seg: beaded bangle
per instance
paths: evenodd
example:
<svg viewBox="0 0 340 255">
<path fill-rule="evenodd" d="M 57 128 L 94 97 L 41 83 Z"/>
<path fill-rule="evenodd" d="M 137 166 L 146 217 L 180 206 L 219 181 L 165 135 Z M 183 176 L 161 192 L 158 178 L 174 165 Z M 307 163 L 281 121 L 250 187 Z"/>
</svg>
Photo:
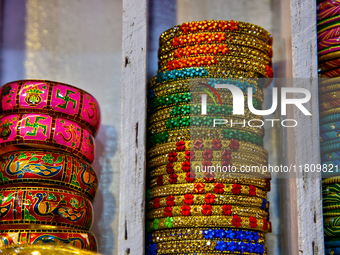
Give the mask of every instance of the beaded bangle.
<svg viewBox="0 0 340 255">
<path fill-rule="evenodd" d="M 231 205 L 235 205 L 242 206 L 265 209 L 268 210 L 269 206 L 269 202 L 263 198 L 245 196 L 235 195 L 228 195 L 228 196 L 217 194 L 212 194 L 208 193 L 206 194 L 188 194 L 176 196 L 161 197 L 157 197 L 153 200 L 148 202 L 148 209 L 152 209 L 163 208 L 170 206 L 196 205 L 202 205 L 206 203 L 217 205 L 225 205 L 223 204 Z"/>
<path fill-rule="evenodd" d="M 325 162 L 331 160 L 340 160 L 340 151 L 335 151 L 337 152 L 330 152 L 323 155 L 322 156 L 322 162 Z"/>
<path fill-rule="evenodd" d="M 324 217 L 324 227 L 327 227 L 340 226 L 340 217 Z"/>
<path fill-rule="evenodd" d="M 245 242 L 236 242 L 232 241 L 230 242 L 222 240 L 186 240 L 182 241 L 177 241 L 163 242 L 157 243 L 157 254 L 169 254 L 169 250 L 173 254 L 180 254 L 178 253 L 188 254 L 190 252 L 197 254 L 197 252 L 205 252 L 201 254 L 206 254 L 212 252 L 218 252 L 218 254 L 235 254 L 250 254 L 255 255 L 261 254 L 261 255 L 265 254 L 265 248 L 263 244 L 256 244 Z"/>
<path fill-rule="evenodd" d="M 256 217 L 267 218 L 269 213 L 264 210 L 258 208 L 244 207 L 240 206 L 222 205 L 216 205 L 204 204 L 202 205 L 194 205 L 172 206 L 168 206 L 164 208 L 153 209 L 148 211 L 147 215 L 147 219 L 151 220 L 156 218 L 165 217 L 188 216 L 226 216 L 237 215 L 247 217 L 251 216 Z"/>
<path fill-rule="evenodd" d="M 218 227 L 237 228 L 248 229 L 260 231 L 266 233 L 271 231 L 271 223 L 265 218 L 243 217 L 235 215 L 233 216 L 207 216 L 175 217 L 170 217 L 155 219 L 151 222 L 148 222 L 151 231 L 155 230 L 159 230 L 171 228 L 196 227 L 213 227 L 220 226 Z"/>
<path fill-rule="evenodd" d="M 340 99 L 334 99 L 336 100 L 328 101 L 324 101 L 321 103 L 320 104 L 320 109 L 323 110 L 327 110 L 332 109 L 338 107 L 340 107 Z"/>
<path fill-rule="evenodd" d="M 194 183 L 166 185 L 155 187 L 150 190 L 150 197 L 153 198 L 160 196 L 178 195 L 190 193 L 195 194 L 213 193 L 216 194 L 228 194 L 247 195 L 253 197 L 258 197 L 267 199 L 267 192 L 252 185 L 230 184 L 228 180 L 226 180 L 226 183 L 206 183 L 198 182 Z"/>
<path fill-rule="evenodd" d="M 164 61 L 159 64 L 159 72 L 163 72 L 168 70 L 170 71 L 185 68 L 210 66 L 223 67 L 231 69 L 236 69 L 258 73 L 264 77 L 271 78 L 273 77 L 273 70 L 269 65 L 263 64 L 257 60 L 255 62 L 254 60 L 238 58 L 226 56 L 211 56 L 207 56 L 189 57 L 179 58 L 172 61 Z"/>
<path fill-rule="evenodd" d="M 323 111 L 320 112 L 320 117 L 324 117 L 330 115 L 332 115 L 340 113 L 340 107 L 336 108 L 330 109 L 329 110 Z"/>
<path fill-rule="evenodd" d="M 175 26 L 163 32 L 160 37 L 160 41 L 165 42 L 171 40 L 174 36 L 178 36 L 184 34 L 213 31 L 218 32 L 218 31 L 225 32 L 229 34 L 242 34 L 251 35 L 259 38 L 267 43 L 271 45 L 273 40 L 271 34 L 264 29 L 259 26 L 252 24 L 244 22 L 232 21 L 234 20 L 228 21 L 218 20 L 216 21 L 212 20 L 208 21 L 189 22 L 181 24 L 182 25 Z"/>
<path fill-rule="evenodd" d="M 172 61 L 177 58 L 195 56 L 227 56 L 238 57 L 256 60 L 263 64 L 267 64 L 271 66 L 272 62 L 271 57 L 267 54 L 265 54 L 260 50 L 244 46 L 235 45 L 231 44 L 216 43 L 212 44 L 202 44 L 190 45 L 183 47 L 181 47 L 169 52 L 167 55 L 159 55 L 159 64 L 165 61 Z"/>
<path fill-rule="evenodd" d="M 80 126 L 74 122 L 61 118 L 56 118 L 49 115 L 39 114 L 13 114 L 0 117 L 0 148 L 10 145 L 27 145 L 59 149 L 70 153 L 73 155 L 85 160 L 90 163 L 92 163 L 94 159 L 94 151 L 95 145 L 94 139 L 90 133 L 85 129 L 80 128 Z"/>
<path fill-rule="evenodd" d="M 256 154 L 263 157 L 267 159 L 268 157 L 268 153 L 263 147 L 255 145 L 249 142 L 221 139 L 209 139 L 203 140 L 200 139 L 195 141 L 188 140 L 190 141 L 182 141 L 164 144 L 154 147 L 147 152 L 147 157 L 150 158 L 164 154 L 168 154 L 173 151 L 179 151 L 194 150 L 195 152 L 201 150 L 219 150 L 223 148 L 230 148 L 228 147 L 236 148 L 237 146 L 237 151 L 242 151 Z M 195 142 L 196 143 L 191 145 L 191 142 Z"/>
<path fill-rule="evenodd" d="M 58 117 L 62 117 L 73 121 L 89 131 L 94 136 L 98 130 L 100 125 L 100 114 L 99 105 L 95 98 L 86 92 L 80 89 L 67 84 L 44 80 L 19 80 L 21 81 L 11 82 L 6 84 L 2 87 L 0 92 L 1 112 L 2 115 L 16 114 L 37 113 L 46 114 Z"/>
<path fill-rule="evenodd" d="M 25 187 L 18 188 L 8 188 L 0 190 L 0 227 L 9 229 L 9 226 L 18 225 L 28 226 L 34 224 L 57 226 L 89 230 L 92 224 L 93 212 L 92 205 L 89 200 L 82 196 L 78 193 L 55 189 L 34 187 L 35 188 Z"/>
<path fill-rule="evenodd" d="M 97 252 L 97 242 L 94 235 L 88 231 L 83 231 L 60 229 L 8 229 L 6 230 L 0 230 L 0 237 L 2 241 L 0 243 L 0 248 L 4 248 L 6 246 L 18 244 L 19 245 L 33 245 L 52 244 L 58 245 L 62 244 L 74 246 L 81 249 L 89 250 Z"/>
<path fill-rule="evenodd" d="M 330 237 L 338 237 L 340 234 L 340 227 L 338 226 L 334 226 L 332 227 L 324 227 L 324 232 L 325 236 Z"/>
<path fill-rule="evenodd" d="M 325 1 L 317 5 L 317 12 L 322 11 L 326 9 L 340 5 L 340 0 L 329 0 Z"/>
<path fill-rule="evenodd" d="M 317 19 L 320 20 L 327 19 L 325 18 L 333 17 L 340 14 L 340 6 L 336 6 L 322 10 L 319 10 L 317 15 Z"/>
<path fill-rule="evenodd" d="M 40 150 L 18 150 L 18 151 L 7 153 L 0 156 L 0 160 L 2 164 L 0 164 L 0 184 L 2 188 L 10 185 L 15 186 L 26 184 L 34 184 L 51 185 L 71 189 L 82 193 L 92 201 L 94 199 L 98 186 L 98 180 L 94 171 L 90 165 L 70 155 L 58 151 Z"/>
<path fill-rule="evenodd" d="M 340 68 L 336 69 L 335 69 L 321 73 L 320 78 L 330 78 L 339 77 L 340 75 Z M 334 48 L 334 50 L 339 50 L 340 52 L 340 47 L 336 47 L 339 49 Z"/>
</svg>

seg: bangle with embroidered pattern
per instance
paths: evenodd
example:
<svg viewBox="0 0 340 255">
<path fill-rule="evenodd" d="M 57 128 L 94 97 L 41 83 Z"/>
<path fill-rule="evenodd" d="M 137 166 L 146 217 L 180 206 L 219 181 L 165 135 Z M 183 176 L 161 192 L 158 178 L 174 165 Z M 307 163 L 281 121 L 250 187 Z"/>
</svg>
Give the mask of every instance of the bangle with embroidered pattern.
<svg viewBox="0 0 340 255">
<path fill-rule="evenodd" d="M 239 242 L 219 240 L 180 240 L 182 241 L 177 241 L 161 242 L 157 243 L 157 254 L 179 254 L 181 253 L 186 254 L 190 253 L 205 252 L 201 254 L 211 253 L 220 254 L 235 254 L 239 254 L 250 255 L 261 255 L 265 254 L 265 246 L 262 244 L 256 244 L 245 242 Z"/>
<path fill-rule="evenodd" d="M 210 182 L 205 183 L 199 182 L 194 183 L 178 184 L 163 185 L 162 183 L 162 179 L 158 177 L 158 184 L 161 184 L 151 189 L 150 190 L 150 197 L 153 198 L 160 196 L 179 195 L 188 193 L 197 194 L 203 194 L 207 193 L 222 194 L 247 195 L 253 197 L 258 197 L 267 199 L 267 191 L 259 188 L 253 185 L 245 185 L 236 183 L 232 184 L 227 182 L 231 181 L 226 180 L 227 183 L 218 182 L 214 183 L 208 183 Z"/>
<path fill-rule="evenodd" d="M 320 104 L 320 110 L 327 110 L 332 109 L 338 107 L 340 107 L 340 99 L 334 99 L 336 100 L 328 101 L 324 101 L 321 103 Z"/>
<path fill-rule="evenodd" d="M 219 194 L 213 194 L 209 193 L 205 194 L 189 194 L 191 193 L 177 196 L 158 197 L 148 202 L 147 208 L 150 209 L 164 208 L 166 207 L 188 205 L 202 205 L 208 203 L 210 204 L 221 205 L 227 204 L 232 205 L 239 205 L 249 207 L 260 208 L 264 210 L 269 208 L 269 203 L 266 199 L 262 198 L 246 196 L 234 195 L 229 195 L 227 196 Z"/>
<path fill-rule="evenodd" d="M 219 240 L 242 241 L 246 241 L 254 243 L 265 244 L 266 240 L 265 236 L 263 233 L 256 231 L 246 230 L 227 228 L 182 228 L 184 229 L 178 228 L 180 229 L 170 229 L 154 231 L 146 236 L 150 239 L 149 243 L 153 242 L 155 243 L 168 241 L 189 240 L 203 239 L 210 240 Z"/>
<path fill-rule="evenodd" d="M 223 148 L 227 150 L 229 148 L 234 151 L 242 151 L 256 154 L 261 156 L 267 159 L 268 157 L 268 153 L 263 147 L 255 145 L 249 142 L 240 141 L 234 140 L 236 139 L 231 140 L 223 139 L 207 139 L 203 140 L 199 139 L 193 140 L 181 141 L 169 143 L 158 145 L 154 147 L 147 151 L 147 157 L 150 158 L 164 154 L 168 154 L 173 151 L 185 151 L 190 150 L 195 151 L 213 150 L 211 151 L 219 150 Z"/>
<path fill-rule="evenodd" d="M 258 50 L 266 54 L 271 58 L 273 54 L 272 46 L 265 43 L 259 39 L 255 37 L 248 35 L 232 35 L 227 33 L 221 32 L 206 32 L 202 33 L 189 34 L 177 36 L 168 41 L 164 43 L 160 43 L 160 46 L 158 50 L 158 56 L 164 55 L 174 51 L 179 48 L 184 48 L 185 46 L 200 45 L 205 45 L 220 44 L 222 43 L 227 45 L 227 46 L 231 45 L 247 47 Z"/>
<path fill-rule="evenodd" d="M 196 227 L 218 227 L 237 228 L 255 230 L 260 231 L 266 233 L 271 231 L 271 224 L 266 218 L 254 217 L 244 217 L 236 215 L 231 216 L 197 216 L 185 217 L 181 216 L 175 217 L 170 217 L 155 219 L 147 223 L 148 227 L 151 231 L 158 230 L 173 228 Z"/>
<path fill-rule="evenodd" d="M 202 32 L 219 31 L 232 34 L 242 34 L 251 35 L 259 38 L 267 43 L 271 46 L 273 39 L 271 34 L 261 27 L 250 23 L 236 21 L 230 20 L 231 21 L 221 20 L 212 20 L 208 21 L 206 20 L 204 21 L 196 21 L 184 23 L 180 25 L 175 26 L 163 32 L 160 37 L 160 41 L 165 42 L 170 40 L 174 37 L 184 34 L 188 34 Z"/>
<path fill-rule="evenodd" d="M 146 218 L 150 220 L 151 219 L 163 217 L 189 216 L 226 216 L 237 215 L 247 217 L 251 216 L 255 217 L 268 218 L 268 212 L 259 208 L 245 207 L 237 205 L 231 205 L 227 204 L 221 205 L 212 205 L 207 203 L 202 205 L 194 205 L 172 206 L 168 206 L 164 208 L 160 208 L 154 209 L 148 211 Z"/>
<path fill-rule="evenodd" d="M 252 48 L 233 44 L 221 43 L 214 43 L 212 44 L 206 44 L 188 45 L 184 47 L 181 47 L 169 52 L 165 55 L 160 55 L 158 63 L 160 64 L 166 61 L 172 61 L 179 58 L 187 56 L 187 57 L 198 56 L 226 56 L 239 57 L 249 59 L 253 59 L 258 61 L 263 64 L 272 65 L 272 60 L 270 56 L 257 49 Z"/>
</svg>

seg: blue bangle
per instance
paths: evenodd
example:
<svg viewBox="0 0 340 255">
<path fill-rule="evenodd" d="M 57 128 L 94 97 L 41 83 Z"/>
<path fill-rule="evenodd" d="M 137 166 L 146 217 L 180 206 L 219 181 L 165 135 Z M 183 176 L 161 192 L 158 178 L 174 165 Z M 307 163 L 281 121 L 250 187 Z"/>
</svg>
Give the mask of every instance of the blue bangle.
<svg viewBox="0 0 340 255">
<path fill-rule="evenodd" d="M 320 119 L 320 124 L 322 125 L 332 122 L 336 121 L 340 121 L 340 114 L 336 114 L 332 115 L 326 116 Z"/>
<path fill-rule="evenodd" d="M 324 141 L 320 143 L 321 147 L 327 146 L 330 145 L 339 143 L 340 145 L 340 138 L 331 140 L 327 141 Z"/>
<path fill-rule="evenodd" d="M 339 160 L 340 158 L 340 151 L 334 151 L 336 152 L 331 152 L 323 154 L 321 157 L 321 161 L 324 162 L 332 160 Z"/>
<path fill-rule="evenodd" d="M 327 248 L 325 248 L 325 255 L 340 255 L 340 245 L 339 247 Z M 327 243 L 326 241 L 325 246 Z"/>
<path fill-rule="evenodd" d="M 326 124 L 322 124 L 320 127 L 320 132 L 321 134 L 324 133 L 335 130 L 340 130 L 340 121 L 335 121 L 337 122 L 331 122 Z"/>
</svg>

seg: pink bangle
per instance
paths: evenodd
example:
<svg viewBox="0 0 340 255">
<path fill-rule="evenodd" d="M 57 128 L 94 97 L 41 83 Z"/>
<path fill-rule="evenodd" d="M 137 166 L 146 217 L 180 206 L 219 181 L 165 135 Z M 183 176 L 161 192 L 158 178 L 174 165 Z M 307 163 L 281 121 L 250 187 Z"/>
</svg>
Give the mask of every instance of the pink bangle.
<svg viewBox="0 0 340 255">
<path fill-rule="evenodd" d="M 340 51 L 340 44 L 339 46 L 335 46 L 329 47 L 325 49 L 318 51 L 318 55 L 319 57 L 323 55 L 325 55 L 329 53 Z"/>
<path fill-rule="evenodd" d="M 322 41 L 318 43 L 318 49 L 319 51 L 324 49 L 330 47 L 338 45 L 340 45 L 340 37 L 335 37 L 337 38 L 333 38 Z"/>
<path fill-rule="evenodd" d="M 340 5 L 340 0 L 327 0 L 329 1 L 325 1 L 317 5 L 317 11 L 319 12 L 324 10 L 327 9 Z"/>
<path fill-rule="evenodd" d="M 336 7 L 332 7 L 318 12 L 317 17 L 318 20 L 320 20 L 334 16 L 339 15 L 340 13 L 340 6 L 334 6 Z"/>
<path fill-rule="evenodd" d="M 69 119 L 77 123 L 84 128 L 88 129 L 93 136 L 95 135 L 100 125 L 100 111 L 98 103 L 95 98 L 88 93 L 78 88 L 63 83 L 41 80 L 21 80 L 5 84 L 1 89 L 0 98 L 1 102 L 1 115 L 17 113 L 43 113 Z"/>
<path fill-rule="evenodd" d="M 10 145 L 25 145 L 38 146 L 41 148 L 48 148 L 59 149 L 70 153 L 73 155 L 92 163 L 94 159 L 95 142 L 93 137 L 87 130 L 82 128 L 74 122 L 66 119 L 53 117 L 53 116 L 41 114 L 14 114 L 12 115 L 7 115 L 0 118 L 0 148 Z"/>
<path fill-rule="evenodd" d="M 333 38 L 338 37 L 340 36 L 340 24 L 336 26 L 335 26 L 330 29 L 320 32 L 318 32 L 317 37 L 317 38 L 319 42 L 322 41 Z"/>
</svg>

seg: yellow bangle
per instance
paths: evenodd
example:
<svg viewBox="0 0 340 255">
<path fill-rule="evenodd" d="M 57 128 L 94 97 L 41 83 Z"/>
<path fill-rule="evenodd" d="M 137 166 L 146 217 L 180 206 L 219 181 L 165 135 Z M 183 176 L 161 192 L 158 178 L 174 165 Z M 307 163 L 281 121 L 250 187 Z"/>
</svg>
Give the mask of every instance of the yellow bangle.
<svg viewBox="0 0 340 255">
<path fill-rule="evenodd" d="M 190 193 L 195 194 L 203 194 L 207 193 L 220 194 L 225 194 L 225 195 L 229 194 L 246 195 L 254 197 L 258 197 L 267 199 L 267 192 L 253 185 L 247 185 L 224 183 L 209 183 L 195 182 L 197 183 L 178 184 L 164 185 L 151 188 L 150 193 L 150 197 L 152 198 L 173 195 L 178 195 Z"/>
<path fill-rule="evenodd" d="M 267 200 L 263 198 L 246 196 L 236 195 L 229 195 L 227 196 L 219 194 L 212 194 L 208 193 L 206 194 L 188 194 L 176 196 L 169 196 L 172 198 L 166 197 L 158 197 L 148 202 L 147 208 L 150 210 L 151 209 L 163 208 L 169 206 L 197 205 L 202 205 L 208 202 L 212 204 L 222 205 L 224 204 L 237 205 L 265 209 L 269 209 L 269 204 Z"/>
</svg>

